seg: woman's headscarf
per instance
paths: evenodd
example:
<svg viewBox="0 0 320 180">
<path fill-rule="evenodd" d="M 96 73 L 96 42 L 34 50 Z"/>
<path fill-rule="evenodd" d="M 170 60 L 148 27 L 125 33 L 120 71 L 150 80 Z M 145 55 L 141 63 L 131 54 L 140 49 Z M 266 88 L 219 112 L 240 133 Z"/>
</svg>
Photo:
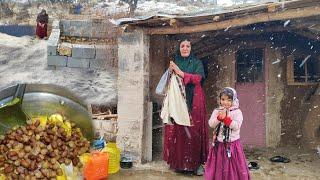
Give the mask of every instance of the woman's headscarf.
<svg viewBox="0 0 320 180">
<path fill-rule="evenodd" d="M 42 9 L 40 13 L 40 14 L 45 15 L 46 14 L 46 10 L 44 9 Z"/>
<path fill-rule="evenodd" d="M 237 97 L 237 93 L 235 89 L 230 87 L 225 87 L 223 91 L 221 92 L 231 92 L 232 94 L 233 99 L 232 100 L 232 108 L 231 106 L 230 110 L 238 109 L 239 107 L 239 101 Z"/>
</svg>

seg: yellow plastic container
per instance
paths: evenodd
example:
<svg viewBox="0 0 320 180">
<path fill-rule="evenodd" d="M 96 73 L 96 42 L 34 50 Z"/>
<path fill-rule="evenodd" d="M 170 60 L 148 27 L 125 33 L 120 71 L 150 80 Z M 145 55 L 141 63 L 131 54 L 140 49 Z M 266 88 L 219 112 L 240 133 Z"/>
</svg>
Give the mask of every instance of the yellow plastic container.
<svg viewBox="0 0 320 180">
<path fill-rule="evenodd" d="M 103 152 L 107 152 L 109 155 L 109 165 L 108 170 L 109 174 L 113 174 L 118 172 L 120 168 L 120 150 L 117 146 L 116 143 L 111 142 L 110 141 L 102 151 Z"/>
<path fill-rule="evenodd" d="M 88 161 L 89 161 L 90 157 L 90 153 L 85 153 L 80 156 L 79 157 L 81 163 L 85 166 Z"/>
<path fill-rule="evenodd" d="M 5 180 L 6 178 L 4 174 L 0 174 L 0 180 Z"/>
</svg>

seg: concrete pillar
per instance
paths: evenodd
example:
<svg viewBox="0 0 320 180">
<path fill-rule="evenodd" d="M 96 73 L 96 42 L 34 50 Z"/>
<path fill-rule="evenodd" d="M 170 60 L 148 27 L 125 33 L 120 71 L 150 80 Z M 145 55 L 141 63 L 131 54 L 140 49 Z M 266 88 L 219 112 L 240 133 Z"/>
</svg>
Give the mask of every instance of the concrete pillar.
<svg viewBox="0 0 320 180">
<path fill-rule="evenodd" d="M 135 30 L 134 32 L 124 33 L 118 40 L 118 96 L 118 130 L 117 143 L 122 151 L 129 151 L 134 157 L 134 162 L 142 163 L 151 160 L 150 153 L 152 157 L 152 144 L 150 144 L 152 136 L 148 130 L 152 130 L 152 127 L 149 127 L 151 122 L 149 108 L 148 109 L 149 93 L 149 45 L 150 41 L 149 36 L 144 34 L 141 30 Z"/>
</svg>

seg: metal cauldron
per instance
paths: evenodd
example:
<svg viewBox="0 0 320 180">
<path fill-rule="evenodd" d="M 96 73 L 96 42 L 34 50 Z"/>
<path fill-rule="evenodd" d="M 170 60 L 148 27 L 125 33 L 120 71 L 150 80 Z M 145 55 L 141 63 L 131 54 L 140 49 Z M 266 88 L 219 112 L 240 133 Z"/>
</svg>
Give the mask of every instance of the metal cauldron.
<svg viewBox="0 0 320 180">
<path fill-rule="evenodd" d="M 81 129 L 84 136 L 89 140 L 93 140 L 94 132 L 91 117 L 87 109 L 87 106 L 78 98 L 65 88 L 59 86 L 46 84 L 27 84 L 22 104 L 22 109 L 31 117 L 48 116 L 52 114 L 57 113 L 64 115 L 68 119 L 73 122 Z M 4 104 L 11 100 L 17 86 L 11 86 L 0 91 L 0 104 Z"/>
</svg>

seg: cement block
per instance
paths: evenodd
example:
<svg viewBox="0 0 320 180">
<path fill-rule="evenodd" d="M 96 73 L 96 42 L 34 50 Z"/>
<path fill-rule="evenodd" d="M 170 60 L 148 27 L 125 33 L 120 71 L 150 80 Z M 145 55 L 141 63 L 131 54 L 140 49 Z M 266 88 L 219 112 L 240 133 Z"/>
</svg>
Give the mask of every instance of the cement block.
<svg viewBox="0 0 320 180">
<path fill-rule="evenodd" d="M 90 68 L 95 69 L 107 69 L 109 65 L 107 61 L 107 59 L 91 59 L 90 62 Z"/>
<path fill-rule="evenodd" d="M 52 29 L 52 31 L 48 40 L 48 43 L 47 44 L 56 46 L 59 40 L 60 36 L 60 29 Z"/>
<path fill-rule="evenodd" d="M 60 29 L 60 21 L 58 20 L 54 20 L 52 24 L 52 29 Z"/>
<path fill-rule="evenodd" d="M 81 37 L 82 35 L 82 33 L 81 28 L 75 28 L 75 30 L 73 31 L 71 31 L 71 35 L 77 37 Z"/>
<path fill-rule="evenodd" d="M 47 56 L 47 65 L 50 66 L 57 66 L 66 67 L 67 65 L 67 57 L 65 56 Z"/>
<path fill-rule="evenodd" d="M 82 68 L 89 68 L 90 60 L 90 59 L 79 58 L 69 57 L 67 63 L 67 67 Z"/>
<path fill-rule="evenodd" d="M 58 40 L 53 38 L 49 38 L 47 42 L 47 46 L 58 46 Z"/>
<path fill-rule="evenodd" d="M 70 21 L 68 20 L 61 20 L 61 24 L 63 27 L 70 26 Z"/>
<path fill-rule="evenodd" d="M 52 29 L 51 34 L 58 34 L 59 36 L 60 32 L 60 29 Z"/>
<path fill-rule="evenodd" d="M 83 56 L 81 57 L 86 58 L 95 58 L 95 46 L 93 45 L 88 45 L 84 47 L 83 50 Z"/>
<path fill-rule="evenodd" d="M 82 28 L 87 29 L 85 30 L 90 30 L 92 27 L 92 22 L 90 21 L 86 21 L 82 24 Z"/>
<path fill-rule="evenodd" d="M 102 120 L 93 120 L 92 123 L 93 121 L 93 126 L 96 132 L 97 131 L 102 130 L 101 126 Z"/>
<path fill-rule="evenodd" d="M 74 46 L 73 44 L 72 51 L 72 57 L 79 58 L 87 58 L 85 59 L 95 58 L 95 46 L 91 45 L 83 45 L 75 44 Z"/>
<path fill-rule="evenodd" d="M 104 30 L 102 25 L 100 24 L 93 24 L 92 27 L 93 28 L 100 31 L 103 30 Z"/>
<path fill-rule="evenodd" d="M 47 55 L 50 56 L 56 56 L 57 54 L 57 46 L 49 45 L 47 45 Z"/>
<path fill-rule="evenodd" d="M 106 121 L 102 121 L 101 124 L 101 129 L 105 131 L 106 132 L 116 133 L 117 131 L 117 122 L 113 120 L 104 120 Z"/>
<path fill-rule="evenodd" d="M 75 26 L 71 26 L 67 29 L 65 30 L 68 31 L 69 36 L 73 36 L 75 29 L 76 29 Z"/>
<path fill-rule="evenodd" d="M 104 22 L 103 21 L 102 19 L 93 19 L 91 20 L 92 26 L 96 26 Z"/>
<path fill-rule="evenodd" d="M 82 45 L 77 44 L 73 44 L 72 49 L 72 56 L 76 58 L 81 58 L 83 53 Z"/>
<path fill-rule="evenodd" d="M 84 37 L 91 38 L 92 36 L 91 35 L 91 31 L 87 29 L 83 29 L 82 36 Z"/>
<path fill-rule="evenodd" d="M 105 38 L 106 36 L 106 32 L 102 31 L 94 31 L 96 32 L 92 32 L 92 38 Z"/>
<path fill-rule="evenodd" d="M 95 45 L 96 50 L 96 54 L 95 58 L 98 59 L 107 59 L 108 57 L 109 55 L 110 57 L 110 46 L 104 45 Z"/>
<path fill-rule="evenodd" d="M 79 20 L 72 20 L 71 22 L 70 20 L 70 25 L 73 26 L 79 27 L 83 26 L 83 21 Z"/>
</svg>

